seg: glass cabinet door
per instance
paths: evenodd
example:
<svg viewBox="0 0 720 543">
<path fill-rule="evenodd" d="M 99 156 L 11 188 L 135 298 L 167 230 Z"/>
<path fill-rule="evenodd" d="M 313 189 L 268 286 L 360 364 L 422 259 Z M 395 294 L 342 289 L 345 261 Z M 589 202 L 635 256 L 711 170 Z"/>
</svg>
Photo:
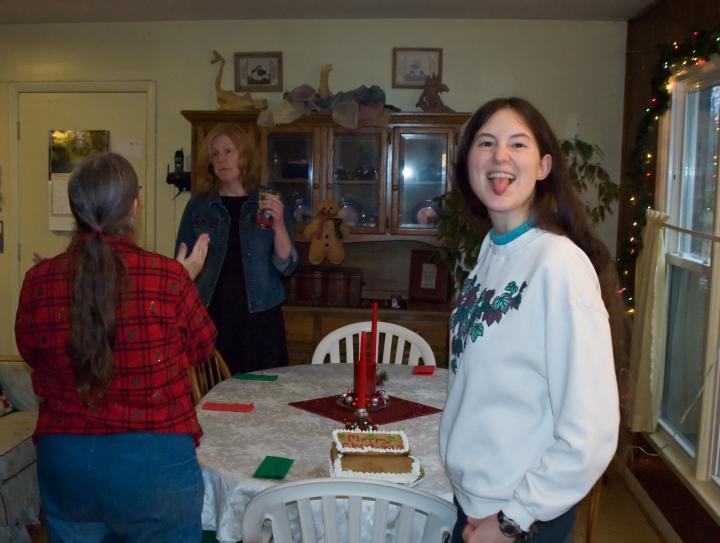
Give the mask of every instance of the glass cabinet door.
<svg viewBox="0 0 720 543">
<path fill-rule="evenodd" d="M 267 135 L 266 168 L 268 183 L 271 187 L 280 191 L 284 204 L 291 209 L 296 225 L 303 226 L 309 223 L 312 218 L 313 181 L 315 173 L 313 161 L 314 138 L 315 134 L 311 132 L 272 132 Z"/>
<path fill-rule="evenodd" d="M 333 133 L 331 171 L 328 176 L 327 197 L 335 200 L 340 207 L 339 217 L 356 232 L 378 233 L 384 231 L 384 198 L 380 198 L 383 185 L 386 141 L 384 132 L 337 132 Z"/>
<path fill-rule="evenodd" d="M 446 193 L 447 187 L 449 156 L 448 156 L 451 131 L 433 132 L 411 132 L 403 131 L 397 133 L 395 140 L 396 155 L 393 174 L 392 195 L 392 225 L 393 233 L 417 233 L 434 231 L 439 221 L 439 206 L 433 199 Z"/>
</svg>

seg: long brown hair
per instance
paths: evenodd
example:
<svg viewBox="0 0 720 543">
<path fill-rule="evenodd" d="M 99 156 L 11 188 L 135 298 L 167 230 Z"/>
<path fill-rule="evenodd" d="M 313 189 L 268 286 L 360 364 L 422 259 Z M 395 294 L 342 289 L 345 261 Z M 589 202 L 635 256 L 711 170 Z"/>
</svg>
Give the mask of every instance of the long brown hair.
<svg viewBox="0 0 720 543">
<path fill-rule="evenodd" d="M 210 190 L 217 187 L 218 180 L 212 170 L 211 149 L 213 141 L 218 137 L 224 135 L 230 139 L 238 150 L 239 164 L 243 187 L 249 193 L 256 189 L 260 186 L 260 166 L 256 146 L 251 136 L 237 124 L 227 123 L 219 123 L 210 130 L 199 149 L 198 158 L 201 171 L 208 171 L 201 183 L 200 190 Z"/>
<path fill-rule="evenodd" d="M 101 400 L 112 379 L 114 368 L 113 350 L 116 330 L 116 310 L 124 284 L 126 273 L 124 264 L 109 244 L 106 237 L 130 235 L 133 227 L 133 206 L 139 192 L 137 176 L 129 162 L 122 156 L 110 152 L 88 156 L 74 169 L 70 177 L 68 189 L 70 207 L 76 222 L 76 232 L 70 247 L 72 258 L 72 299 L 70 313 L 70 337 L 67 348 L 80 398 L 86 404 L 93 405 Z"/>
<path fill-rule="evenodd" d="M 628 355 L 629 324 L 621 298 L 618 293 L 619 280 L 613 260 L 606 246 L 593 234 L 586 210 L 572 183 L 568 166 L 557 139 L 547 121 L 537 109 L 525 100 L 513 97 L 496 99 L 488 102 L 479 108 L 466 124 L 458 149 L 454 175 L 455 188 L 467 212 L 481 220 L 489 219 L 487 209 L 473 191 L 470 182 L 468 168 L 468 159 L 476 133 L 497 111 L 506 108 L 517 114 L 531 131 L 538 145 L 541 157 L 549 154 L 552 158 L 552 169 L 543 182 L 536 184 L 531 209 L 539 228 L 567 237 L 585 252 L 598 275 L 603 301 L 609 314 L 616 367 L 624 372 Z"/>
</svg>

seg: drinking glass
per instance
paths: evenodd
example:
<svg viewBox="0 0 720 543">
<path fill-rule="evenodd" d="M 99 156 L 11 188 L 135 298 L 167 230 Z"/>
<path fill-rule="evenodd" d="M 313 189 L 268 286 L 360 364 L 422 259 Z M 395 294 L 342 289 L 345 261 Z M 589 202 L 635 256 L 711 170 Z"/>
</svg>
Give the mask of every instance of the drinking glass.
<svg viewBox="0 0 720 543">
<path fill-rule="evenodd" d="M 279 191 L 265 187 L 262 187 L 259 192 L 259 196 L 258 209 L 256 219 L 257 227 L 263 229 L 273 229 L 273 219 L 268 209 L 263 207 L 263 200 L 269 195 L 275 196 L 279 198 L 282 196 Z"/>
</svg>

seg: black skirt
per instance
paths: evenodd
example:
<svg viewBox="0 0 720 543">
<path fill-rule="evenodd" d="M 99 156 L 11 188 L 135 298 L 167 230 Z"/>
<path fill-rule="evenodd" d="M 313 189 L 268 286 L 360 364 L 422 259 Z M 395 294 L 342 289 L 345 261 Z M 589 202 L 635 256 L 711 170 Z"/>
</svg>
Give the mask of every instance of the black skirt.
<svg viewBox="0 0 720 543">
<path fill-rule="evenodd" d="M 244 277 L 238 221 L 241 206 L 247 197 L 223 197 L 222 201 L 231 216 L 230 233 L 225 259 L 209 305 L 208 310 L 218 330 L 216 347 L 225 359 L 232 373 L 252 371 L 288 365 L 288 355 L 285 330 L 281 306 L 276 306 L 265 311 L 249 313 Z"/>
</svg>

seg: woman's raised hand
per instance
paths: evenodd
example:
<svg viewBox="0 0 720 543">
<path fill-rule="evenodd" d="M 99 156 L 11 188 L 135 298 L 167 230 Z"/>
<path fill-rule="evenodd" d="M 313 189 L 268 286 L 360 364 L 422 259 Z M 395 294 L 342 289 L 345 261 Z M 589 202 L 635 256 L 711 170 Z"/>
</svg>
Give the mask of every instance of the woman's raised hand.
<svg viewBox="0 0 720 543">
<path fill-rule="evenodd" d="M 180 243 L 176 260 L 184 266 L 193 280 L 199 275 L 204 265 L 207 256 L 210 239 L 209 234 L 205 233 L 199 236 L 188 256 L 188 246 L 183 242 Z"/>
</svg>

